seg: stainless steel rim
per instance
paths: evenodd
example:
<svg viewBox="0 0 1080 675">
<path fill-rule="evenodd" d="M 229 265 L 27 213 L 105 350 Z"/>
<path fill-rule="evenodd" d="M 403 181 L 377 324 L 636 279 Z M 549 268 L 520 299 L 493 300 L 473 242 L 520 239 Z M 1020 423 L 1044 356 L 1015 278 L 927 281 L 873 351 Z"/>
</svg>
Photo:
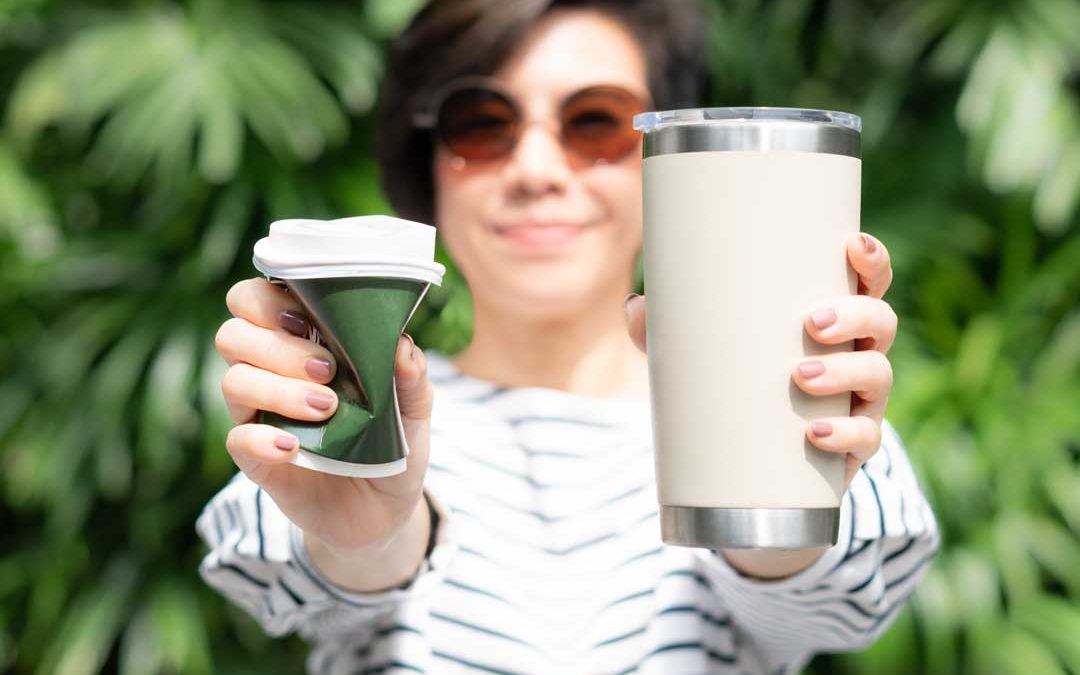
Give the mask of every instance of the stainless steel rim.
<svg viewBox="0 0 1080 675">
<path fill-rule="evenodd" d="M 807 122 L 762 120 L 725 120 L 696 123 L 671 124 L 649 131 L 644 135 L 643 152 L 645 158 L 666 154 L 708 151 L 752 151 L 773 152 L 782 151 L 833 154 L 861 159 L 860 133 L 850 128 L 838 125 Z"/>
<path fill-rule="evenodd" d="M 831 546 L 836 544 L 839 528 L 839 508 L 779 509 L 766 508 L 754 509 L 691 507 L 660 505 L 661 538 L 667 544 L 715 549 L 724 548 L 762 548 L 795 549 Z"/>
</svg>

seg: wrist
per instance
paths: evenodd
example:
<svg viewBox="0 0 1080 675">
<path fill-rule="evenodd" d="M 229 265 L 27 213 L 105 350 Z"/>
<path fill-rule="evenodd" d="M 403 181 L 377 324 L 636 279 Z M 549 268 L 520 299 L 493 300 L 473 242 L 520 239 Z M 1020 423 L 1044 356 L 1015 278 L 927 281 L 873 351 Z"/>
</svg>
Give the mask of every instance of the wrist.
<svg viewBox="0 0 1080 675">
<path fill-rule="evenodd" d="M 725 549 L 718 551 L 730 565 L 743 575 L 764 580 L 776 580 L 792 576 L 808 568 L 821 558 L 826 549 L 815 548 L 811 549 L 781 550 Z"/>
<path fill-rule="evenodd" d="M 433 533 L 426 499 L 422 494 L 412 511 L 402 526 L 396 529 L 385 538 L 362 547 L 346 548 L 332 546 L 305 531 L 303 535 L 303 543 L 309 559 L 319 572 L 330 581 L 345 589 L 358 592 L 380 592 L 399 586 L 413 577 L 424 560 L 430 538 Z"/>
</svg>

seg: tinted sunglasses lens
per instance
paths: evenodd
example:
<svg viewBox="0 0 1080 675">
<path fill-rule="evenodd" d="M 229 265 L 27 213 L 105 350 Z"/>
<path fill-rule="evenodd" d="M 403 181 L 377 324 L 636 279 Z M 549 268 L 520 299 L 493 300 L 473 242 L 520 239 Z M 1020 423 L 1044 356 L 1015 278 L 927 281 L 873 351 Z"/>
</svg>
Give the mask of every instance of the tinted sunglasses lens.
<svg viewBox="0 0 1080 675">
<path fill-rule="evenodd" d="M 481 88 L 472 88 L 453 93 L 443 103 L 438 113 L 437 132 L 444 145 L 454 154 L 468 160 L 479 161 L 496 159 L 505 156 L 513 147 L 518 125 L 518 117 L 511 103 L 498 92 Z"/>
<path fill-rule="evenodd" d="M 563 135 L 569 148 L 584 159 L 614 161 L 622 158 L 638 146 L 640 134 L 632 128 L 632 117 L 643 109 L 637 98 L 628 92 L 609 88 L 597 88 L 583 91 L 573 96 L 564 106 L 562 113 Z"/>
</svg>

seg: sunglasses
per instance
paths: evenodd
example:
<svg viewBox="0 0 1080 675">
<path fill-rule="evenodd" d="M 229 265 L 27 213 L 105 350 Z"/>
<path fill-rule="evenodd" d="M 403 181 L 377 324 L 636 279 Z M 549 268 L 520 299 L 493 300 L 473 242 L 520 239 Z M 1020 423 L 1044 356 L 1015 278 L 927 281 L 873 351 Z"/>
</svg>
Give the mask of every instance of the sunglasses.
<svg viewBox="0 0 1080 675">
<path fill-rule="evenodd" d="M 515 99 L 492 80 L 485 78 L 468 78 L 451 84 L 436 95 L 428 112 L 417 114 L 414 119 L 415 126 L 432 130 L 441 144 L 455 156 L 469 162 L 490 162 L 508 157 L 520 139 L 528 123 Z M 571 155 L 590 165 L 620 160 L 638 147 L 641 136 L 632 126 L 632 116 L 647 109 L 646 104 L 636 95 L 622 87 L 605 85 L 584 88 L 567 96 L 558 106 L 559 137 L 563 148 Z"/>
</svg>

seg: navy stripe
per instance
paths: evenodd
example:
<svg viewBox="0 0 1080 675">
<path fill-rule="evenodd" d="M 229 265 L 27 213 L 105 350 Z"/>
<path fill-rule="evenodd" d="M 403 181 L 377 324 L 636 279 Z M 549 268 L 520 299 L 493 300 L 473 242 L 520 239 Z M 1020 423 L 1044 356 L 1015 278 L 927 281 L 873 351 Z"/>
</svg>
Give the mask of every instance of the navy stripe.
<svg viewBox="0 0 1080 675">
<path fill-rule="evenodd" d="M 649 550 L 635 555 L 617 564 L 616 569 L 623 567 L 639 560 L 658 555 L 663 551 L 663 547 L 661 546 Z"/>
<path fill-rule="evenodd" d="M 891 581 L 886 582 L 885 589 L 888 590 L 901 583 L 902 583 L 923 568 L 931 561 L 935 554 L 935 551 L 931 551 L 930 553 L 924 556 L 903 575 Z"/>
<path fill-rule="evenodd" d="M 257 489 L 255 496 L 256 514 L 256 529 L 258 536 L 258 553 L 260 560 L 265 561 L 265 555 L 264 548 L 265 544 L 262 529 L 262 522 L 261 501 L 262 489 L 261 487 Z"/>
<path fill-rule="evenodd" d="M 513 390 L 510 388 L 499 386 L 493 386 L 489 391 L 474 397 L 462 399 L 462 403 L 475 404 L 489 402 Z"/>
<path fill-rule="evenodd" d="M 431 611 L 429 613 L 432 618 L 449 623 L 481 633 L 504 639 L 511 642 L 523 645 L 531 649 L 535 649 L 534 645 L 522 639 L 499 631 L 474 624 L 468 622 L 439 612 Z"/>
<path fill-rule="evenodd" d="M 717 652 L 710 649 L 701 641 L 691 641 L 687 642 L 675 643 L 663 645 L 652 650 L 643 657 L 643 661 L 653 656 L 663 653 L 671 651 L 687 649 L 694 649 L 704 651 L 709 658 L 731 664 L 736 663 L 737 659 L 736 655 Z"/>
<path fill-rule="evenodd" d="M 379 637 L 384 637 L 395 632 L 406 632 L 415 634 L 419 636 L 423 637 L 424 633 L 420 629 L 403 624 L 394 624 L 379 629 L 375 634 Z"/>
<path fill-rule="evenodd" d="M 864 465 L 860 468 L 866 476 L 869 481 L 877 505 L 879 517 L 879 527 L 880 537 L 885 537 L 885 511 L 880 498 L 876 483 Z"/>
<path fill-rule="evenodd" d="M 444 581 L 446 585 L 476 594 L 486 596 L 511 606 L 515 604 L 501 596 L 489 591 L 478 588 L 447 577 Z"/>
<path fill-rule="evenodd" d="M 225 499 L 222 501 L 228 520 L 228 527 L 230 531 L 234 531 L 236 528 L 236 520 L 237 518 L 233 511 L 233 505 L 229 499 Z"/>
<path fill-rule="evenodd" d="M 868 585 L 869 585 L 878 573 L 880 568 L 875 567 L 867 579 L 860 583 L 848 589 L 847 593 L 851 594 L 856 593 L 864 589 Z"/>
<path fill-rule="evenodd" d="M 652 595 L 655 591 L 655 589 L 649 589 L 641 591 L 629 595 L 623 596 L 612 601 L 607 604 L 604 609 L 609 609 L 620 604 L 640 598 Z"/>
<path fill-rule="evenodd" d="M 850 599 L 845 599 L 844 603 L 863 616 L 867 618 L 878 618 L 881 613 L 870 610 L 867 610 L 857 603 Z"/>
<path fill-rule="evenodd" d="M 617 643 L 645 633 L 646 631 L 646 627 L 641 627 L 641 628 L 610 638 L 594 644 L 594 647 L 602 647 Z"/>
<path fill-rule="evenodd" d="M 708 591 L 712 590 L 711 583 L 704 576 L 699 573 L 687 570 L 674 570 L 661 575 L 660 581 L 667 578 L 681 576 L 689 577 Z M 618 598 L 610 602 L 603 608 L 605 610 L 622 603 L 643 597 L 649 596 L 655 592 L 655 588 L 651 588 Z"/>
<path fill-rule="evenodd" d="M 510 425 L 516 427 L 531 423 L 556 423 L 595 428 L 606 429 L 612 428 L 612 424 L 579 419 L 553 416 L 543 416 L 529 415 L 531 416 L 511 417 L 506 420 Z"/>
<path fill-rule="evenodd" d="M 653 511 L 641 516 L 625 527 L 596 536 L 591 539 L 576 543 L 563 548 L 539 547 L 531 542 L 504 530 L 499 529 L 472 513 L 461 509 L 455 509 L 455 515 L 462 516 L 473 520 L 493 534 L 504 540 L 512 542 L 519 546 L 550 555 L 560 557 L 576 553 L 588 548 L 626 533 L 632 528 L 655 519 L 657 512 Z"/>
<path fill-rule="evenodd" d="M 519 442 L 518 446 L 528 458 L 547 457 L 551 457 L 573 459 L 580 459 L 584 456 L 579 453 L 575 453 L 557 450 L 537 450 L 531 449 Z"/>
<path fill-rule="evenodd" d="M 432 649 L 432 655 L 436 657 L 473 668 L 484 672 L 493 673 L 500 675 L 521 675 L 519 672 L 506 670 L 489 666 L 446 653 L 442 651 Z"/>
<path fill-rule="evenodd" d="M 882 564 L 884 566 L 897 557 L 908 551 L 912 547 L 915 542 L 915 538 L 910 538 L 904 546 L 897 550 L 889 554 L 883 559 Z"/>
<path fill-rule="evenodd" d="M 361 671 L 358 671 L 359 675 L 377 675 L 383 673 L 388 669 L 397 668 L 419 673 L 426 673 L 423 669 L 417 666 L 395 660 L 380 665 L 368 667 Z"/>
<path fill-rule="evenodd" d="M 220 545 L 224 539 L 224 534 L 218 514 L 217 508 L 211 507 L 210 511 L 217 535 L 217 545 Z"/>
<path fill-rule="evenodd" d="M 263 589 L 269 589 L 270 584 L 253 576 L 245 570 L 233 564 L 224 562 L 220 562 L 218 566 L 223 569 L 231 571 L 242 577 L 253 584 Z"/>
<path fill-rule="evenodd" d="M 279 579 L 278 583 L 286 593 L 290 596 L 297 606 L 301 606 L 305 604 L 305 602 L 303 598 L 299 596 L 299 594 L 289 587 L 283 579 Z"/>
<path fill-rule="evenodd" d="M 698 615 L 708 623 L 712 624 L 718 627 L 731 627 L 731 617 L 718 617 L 694 605 L 678 605 L 665 608 L 657 612 L 657 616 L 666 614 L 679 613 L 694 613 Z"/>
<path fill-rule="evenodd" d="M 535 518 L 541 522 L 548 524 L 553 524 L 581 517 L 588 514 L 593 514 L 600 509 L 609 506 L 652 487 L 652 483 L 646 483 L 634 487 L 597 503 L 589 505 L 581 510 L 557 516 L 548 515 L 511 504 L 493 495 L 477 490 L 473 492 L 473 496 L 477 497 L 496 505 L 519 514 Z M 442 471 L 453 473 L 444 467 L 439 467 Z M 429 463 L 429 468 L 436 468 L 435 464 Z"/>
</svg>

